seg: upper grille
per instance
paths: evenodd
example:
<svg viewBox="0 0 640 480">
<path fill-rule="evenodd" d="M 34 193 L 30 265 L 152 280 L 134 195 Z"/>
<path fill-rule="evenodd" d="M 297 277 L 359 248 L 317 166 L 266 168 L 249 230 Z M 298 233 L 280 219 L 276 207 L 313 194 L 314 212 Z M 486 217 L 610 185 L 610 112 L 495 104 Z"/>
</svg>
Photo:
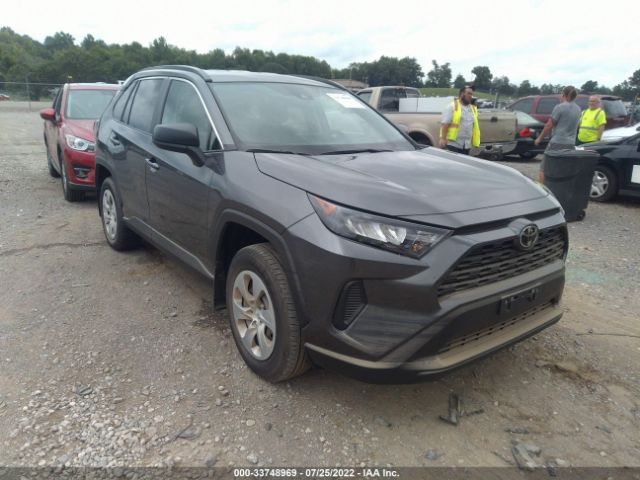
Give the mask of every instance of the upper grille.
<svg viewBox="0 0 640 480">
<path fill-rule="evenodd" d="M 512 239 L 502 240 L 474 247 L 461 259 L 438 287 L 438 298 L 457 292 L 485 285 L 526 273 L 563 258 L 566 246 L 566 236 L 564 227 L 555 227 L 540 231 L 538 240 L 532 250 L 523 251 L 516 248 Z"/>
</svg>

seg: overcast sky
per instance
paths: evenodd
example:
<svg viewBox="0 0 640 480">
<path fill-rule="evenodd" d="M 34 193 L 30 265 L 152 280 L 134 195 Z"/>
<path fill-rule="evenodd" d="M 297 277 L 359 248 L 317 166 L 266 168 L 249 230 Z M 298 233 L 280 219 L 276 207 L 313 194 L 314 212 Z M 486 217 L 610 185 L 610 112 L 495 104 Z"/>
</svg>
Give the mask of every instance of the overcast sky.
<svg viewBox="0 0 640 480">
<path fill-rule="evenodd" d="M 450 1 L 317 1 L 259 0 L 205 1 L 181 0 L 163 1 L 109 0 L 105 2 L 30 0 L 1 9 L 0 24 L 40 41 L 58 31 L 70 32 L 79 44 L 88 33 L 108 43 L 128 43 L 136 41 L 146 46 L 155 38 L 163 35 L 169 44 L 203 53 L 219 47 L 229 53 L 236 47 L 314 56 L 326 60 L 333 68 L 344 68 L 350 63 L 376 60 L 382 55 L 398 57 L 416 57 L 426 75 L 433 59 L 440 63 L 450 62 L 454 77 L 459 73 L 472 80 L 471 69 L 477 65 L 488 65 L 494 75 L 506 75 L 516 85 L 526 78 L 538 85 L 544 83 L 581 85 L 589 79 L 610 87 L 625 80 L 640 67 L 640 1 L 609 0 L 605 2 L 546 0 Z"/>
</svg>

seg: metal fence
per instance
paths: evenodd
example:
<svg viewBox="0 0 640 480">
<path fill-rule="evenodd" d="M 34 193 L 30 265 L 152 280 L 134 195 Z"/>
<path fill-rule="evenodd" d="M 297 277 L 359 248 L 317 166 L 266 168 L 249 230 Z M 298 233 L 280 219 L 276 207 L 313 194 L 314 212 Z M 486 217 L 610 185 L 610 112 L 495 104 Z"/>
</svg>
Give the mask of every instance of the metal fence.
<svg viewBox="0 0 640 480">
<path fill-rule="evenodd" d="M 21 102 L 42 101 L 52 101 L 62 84 L 58 83 L 26 82 L 10 82 L 0 81 L 0 101 L 17 101 Z"/>
</svg>

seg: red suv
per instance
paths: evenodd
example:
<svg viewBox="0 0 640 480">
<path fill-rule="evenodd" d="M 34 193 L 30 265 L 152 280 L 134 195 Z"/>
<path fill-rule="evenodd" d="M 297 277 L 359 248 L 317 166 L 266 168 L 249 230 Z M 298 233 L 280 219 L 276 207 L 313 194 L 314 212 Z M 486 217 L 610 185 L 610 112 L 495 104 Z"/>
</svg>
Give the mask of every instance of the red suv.
<svg viewBox="0 0 640 480">
<path fill-rule="evenodd" d="M 555 95 L 541 95 L 525 97 L 518 100 L 509 106 L 508 109 L 523 112 L 528 114 L 540 121 L 546 123 L 550 117 L 554 107 L 560 103 L 561 99 L 561 95 L 557 94 Z M 597 95 L 600 99 L 607 118 L 605 129 L 609 129 L 627 125 L 629 117 L 623 103 L 619 97 L 604 95 Z M 587 108 L 589 95 L 579 94 L 574 102 L 583 110 Z"/>
<path fill-rule="evenodd" d="M 46 108 L 40 111 L 40 115 L 44 120 L 44 140 L 46 148 L 49 173 L 54 177 L 62 177 L 62 186 L 65 199 L 70 202 L 81 200 L 85 191 L 95 191 L 95 136 L 93 131 L 95 122 L 100 116 L 119 88 L 119 85 L 98 83 L 99 84 L 65 84 L 58 92 L 54 100 L 52 108 Z"/>
</svg>

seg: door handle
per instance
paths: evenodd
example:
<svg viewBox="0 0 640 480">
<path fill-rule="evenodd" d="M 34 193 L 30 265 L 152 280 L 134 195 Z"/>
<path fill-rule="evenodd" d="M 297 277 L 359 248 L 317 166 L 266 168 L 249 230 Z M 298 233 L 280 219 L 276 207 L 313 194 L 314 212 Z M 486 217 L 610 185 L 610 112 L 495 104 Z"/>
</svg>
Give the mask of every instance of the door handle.
<svg viewBox="0 0 640 480">
<path fill-rule="evenodd" d="M 112 133 L 109 137 L 109 139 L 110 143 L 114 146 L 121 146 L 121 143 L 118 136 L 116 134 Z"/>
<path fill-rule="evenodd" d="M 145 158 L 145 161 L 152 171 L 155 171 L 159 169 L 159 165 L 158 164 L 154 158 Z"/>
</svg>

